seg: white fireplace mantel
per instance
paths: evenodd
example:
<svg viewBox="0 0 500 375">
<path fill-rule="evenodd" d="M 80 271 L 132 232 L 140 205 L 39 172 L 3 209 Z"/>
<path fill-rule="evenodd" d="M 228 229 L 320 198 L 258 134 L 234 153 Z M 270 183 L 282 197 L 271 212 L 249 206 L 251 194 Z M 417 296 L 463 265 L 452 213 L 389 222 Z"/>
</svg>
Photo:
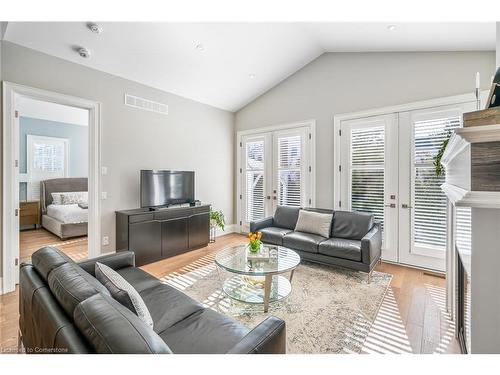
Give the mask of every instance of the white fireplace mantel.
<svg viewBox="0 0 500 375">
<path fill-rule="evenodd" d="M 447 252 L 447 263 L 448 295 L 451 301 L 457 302 L 454 317 L 460 316 L 461 307 L 458 303 L 460 294 L 457 288 L 459 281 L 458 269 L 465 270 L 470 287 L 470 311 L 465 319 L 470 324 L 463 341 L 469 353 L 500 353 L 500 278 L 500 128 L 500 124 L 484 125 L 477 124 L 486 111 L 494 116 L 499 116 L 500 109 L 496 108 L 463 115 L 473 119 L 470 123 L 464 122 L 464 128 L 457 129 L 450 139 L 441 161 L 446 171 L 445 183 L 441 187 L 450 202 L 449 228 L 450 235 Z M 458 226 L 459 209 L 462 221 L 466 211 L 470 217 L 470 240 L 468 245 L 463 245 L 464 227 L 460 227 L 461 243 L 455 233 Z M 464 335 L 457 318 L 457 331 Z M 470 211 L 464 210 L 459 207 L 470 207 Z"/>
</svg>

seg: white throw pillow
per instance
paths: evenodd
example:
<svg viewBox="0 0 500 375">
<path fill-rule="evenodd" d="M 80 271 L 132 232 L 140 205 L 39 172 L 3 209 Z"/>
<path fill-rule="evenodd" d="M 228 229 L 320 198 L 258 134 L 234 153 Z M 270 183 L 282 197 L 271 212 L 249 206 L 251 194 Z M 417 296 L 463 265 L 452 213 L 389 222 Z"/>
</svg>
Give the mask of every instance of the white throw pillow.
<svg viewBox="0 0 500 375">
<path fill-rule="evenodd" d="M 62 203 L 61 193 L 57 192 L 55 193 L 51 193 L 52 199 L 52 204 L 57 205 L 61 205 Z"/>
<path fill-rule="evenodd" d="M 297 231 L 315 234 L 328 238 L 330 237 L 330 233 L 333 216 L 333 214 L 320 213 L 304 210 L 300 210 L 296 226 L 294 231 Z"/>
<path fill-rule="evenodd" d="M 110 293 L 113 298 L 137 315 L 144 323 L 153 328 L 153 321 L 149 311 L 142 298 L 132 285 L 127 282 L 121 275 L 109 267 L 96 261 L 95 268 L 96 279 L 103 284 Z"/>
<path fill-rule="evenodd" d="M 74 204 L 87 204 L 88 202 L 88 192 L 82 191 L 84 192 L 68 192 L 60 193 L 61 197 L 61 204 L 65 205 Z"/>
</svg>

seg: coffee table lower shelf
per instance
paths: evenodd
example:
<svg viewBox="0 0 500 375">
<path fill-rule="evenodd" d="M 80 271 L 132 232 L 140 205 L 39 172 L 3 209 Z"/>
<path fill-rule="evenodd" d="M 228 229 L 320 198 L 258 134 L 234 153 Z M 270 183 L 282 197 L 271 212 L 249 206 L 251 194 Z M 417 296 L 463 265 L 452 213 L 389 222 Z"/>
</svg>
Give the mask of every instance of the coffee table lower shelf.
<svg viewBox="0 0 500 375">
<path fill-rule="evenodd" d="M 268 312 L 269 303 L 278 301 L 287 297 L 291 292 L 291 283 L 286 277 L 279 275 L 253 276 L 240 275 L 234 275 L 223 282 L 223 291 L 228 297 L 241 302 L 251 304 L 264 304 L 264 312 Z"/>
</svg>

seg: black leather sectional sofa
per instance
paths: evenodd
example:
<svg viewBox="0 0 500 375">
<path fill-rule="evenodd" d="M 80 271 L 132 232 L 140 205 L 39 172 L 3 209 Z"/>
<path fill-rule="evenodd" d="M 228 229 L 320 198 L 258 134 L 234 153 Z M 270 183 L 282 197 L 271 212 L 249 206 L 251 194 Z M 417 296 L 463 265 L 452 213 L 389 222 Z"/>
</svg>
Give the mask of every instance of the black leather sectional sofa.
<svg viewBox="0 0 500 375">
<path fill-rule="evenodd" d="M 242 353 L 285 353 L 285 321 L 275 317 L 269 317 L 252 330 L 232 319 L 207 308 L 176 289 L 165 284 L 135 266 L 134 253 L 126 251 L 76 263 L 55 247 L 45 247 L 32 254 L 32 264 L 23 264 L 20 273 L 20 334 L 27 353 Z M 106 288 L 95 278 L 94 270 L 96 260 L 115 270 L 137 290 L 148 308 L 154 323 L 153 329 L 147 325 L 137 316 L 110 296 Z"/>
<path fill-rule="evenodd" d="M 302 259 L 323 264 L 340 266 L 368 273 L 369 276 L 379 260 L 381 255 L 382 235 L 380 225 L 374 221 L 374 215 L 358 212 L 338 211 L 315 208 L 308 208 L 304 210 L 333 214 L 333 218 L 329 238 L 323 237 L 316 234 L 295 231 L 300 208 L 287 206 L 277 206 L 274 216 L 250 223 L 250 231 L 261 231 L 263 242 L 288 247 L 298 252 Z"/>
</svg>

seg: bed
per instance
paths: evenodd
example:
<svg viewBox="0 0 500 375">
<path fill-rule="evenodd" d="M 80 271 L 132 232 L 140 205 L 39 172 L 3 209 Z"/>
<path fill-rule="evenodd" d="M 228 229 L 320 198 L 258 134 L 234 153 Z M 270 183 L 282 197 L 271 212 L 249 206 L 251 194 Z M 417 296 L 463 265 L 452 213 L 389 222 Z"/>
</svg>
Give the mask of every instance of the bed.
<svg viewBox="0 0 500 375">
<path fill-rule="evenodd" d="M 60 178 L 41 181 L 41 200 L 42 222 L 42 227 L 64 240 L 70 238 L 88 235 L 88 208 L 81 204 L 70 204 L 66 205 L 54 204 L 52 193 L 71 192 L 84 192 L 88 191 L 88 178 Z"/>
</svg>

